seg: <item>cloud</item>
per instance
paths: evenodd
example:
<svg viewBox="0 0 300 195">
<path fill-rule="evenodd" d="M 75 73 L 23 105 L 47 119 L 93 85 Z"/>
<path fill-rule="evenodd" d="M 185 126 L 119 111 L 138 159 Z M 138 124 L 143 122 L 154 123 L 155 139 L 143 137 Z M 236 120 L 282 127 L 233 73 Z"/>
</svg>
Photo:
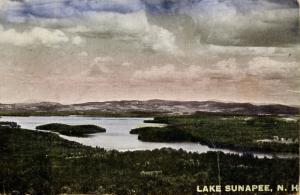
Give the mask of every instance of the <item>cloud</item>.
<svg viewBox="0 0 300 195">
<path fill-rule="evenodd" d="M 113 12 L 117 13 L 124 14 L 135 12 L 142 10 L 144 6 L 141 1 L 137 0 L 90 0 L 86 1 L 78 0 L 54 0 L 56 1 L 50 0 L 28 0 L 20 4 L 19 9 L 23 10 L 23 14 L 25 17 L 34 16 L 32 17 L 53 18 L 65 18 L 75 16 L 81 13 L 88 12 Z M 18 10 L 11 9 L 9 13 L 14 13 Z"/>
<path fill-rule="evenodd" d="M 203 44 L 203 45 L 195 50 L 195 53 L 201 55 L 216 55 L 243 56 L 258 56 L 262 57 L 273 56 L 288 56 L 292 55 L 295 56 L 297 52 L 296 51 L 295 47 L 292 46 L 288 47 L 270 47 L 244 46 L 229 46 L 211 45 L 207 45 Z"/>
<path fill-rule="evenodd" d="M 190 93 L 184 97 L 188 99 L 193 96 L 199 97 L 202 93 L 205 98 L 216 98 L 220 97 L 228 100 L 262 102 L 284 102 L 288 104 L 292 102 L 299 102 L 298 91 L 299 93 L 300 64 L 296 61 L 286 61 L 274 60 L 277 58 L 263 57 L 255 57 L 247 61 L 243 61 L 239 59 L 233 58 L 224 59 L 211 64 L 196 64 L 179 67 L 171 64 L 151 66 L 147 68 L 138 70 L 132 75 L 131 82 L 141 86 L 154 86 L 162 91 L 170 91 L 171 95 L 175 92 L 176 96 L 185 93 Z"/>
<path fill-rule="evenodd" d="M 178 47 L 176 44 L 176 40 L 174 34 L 166 29 L 156 25 L 150 24 L 146 15 L 144 11 L 132 13 L 127 14 L 113 13 L 109 12 L 105 13 L 90 12 L 83 14 L 81 19 L 77 22 L 81 24 L 75 27 L 71 27 L 69 30 L 75 33 L 82 33 L 87 35 L 91 34 L 101 39 L 101 37 L 111 37 L 116 40 L 120 41 L 129 42 L 134 44 L 143 49 L 150 50 L 157 52 L 176 54 L 180 52 Z"/>
<path fill-rule="evenodd" d="M 4 8 L 6 8 L 4 7 L 8 4 L 8 0 L 4 0 L 0 1 L 0 10 Z"/>
<path fill-rule="evenodd" d="M 83 33 L 90 32 L 91 30 L 91 29 L 85 26 L 79 25 L 73 27 L 69 27 L 66 29 L 68 32 L 75 33 Z"/>
<path fill-rule="evenodd" d="M 83 41 L 83 40 L 80 36 L 76 36 L 72 38 L 72 44 L 76 45 L 80 45 Z"/>
<path fill-rule="evenodd" d="M 162 14 L 166 13 L 171 14 L 176 14 L 182 11 L 191 10 L 196 7 L 201 7 L 210 8 L 216 6 L 220 4 L 224 4 L 236 7 L 238 8 L 237 11 L 242 12 L 248 11 L 254 9 L 272 9 L 280 7 L 283 8 L 293 8 L 297 7 L 297 0 L 266 0 L 262 1 L 250 0 L 242 0 L 244 1 L 236 0 L 225 1 L 219 0 L 184 0 L 186 1 L 178 0 L 142 0 L 145 4 L 147 11 L 153 14 Z M 211 10 L 203 10 L 209 12 Z"/>
<path fill-rule="evenodd" d="M 131 62 L 124 62 L 120 65 L 124 67 L 129 67 L 133 65 Z"/>
<path fill-rule="evenodd" d="M 147 51 L 160 52 L 172 54 L 180 53 L 178 46 L 176 44 L 176 38 L 174 34 L 161 26 L 151 24 L 148 19 L 145 11 L 141 10 L 142 11 L 130 12 L 125 14 L 117 12 L 107 11 L 96 11 L 87 10 L 80 12 L 72 13 L 72 17 L 55 18 L 51 16 L 43 17 L 37 14 L 30 16 L 25 15 L 11 14 L 10 21 L 17 21 L 23 23 L 27 23 L 36 26 L 41 26 L 47 28 L 59 28 L 60 30 L 74 34 L 79 34 L 88 38 L 93 37 L 99 39 L 107 39 L 113 41 L 120 41 L 125 42 L 136 48 Z M 76 44 L 80 42 L 78 37 L 73 42 Z M 52 4 L 51 5 L 48 9 L 53 9 Z"/>
<path fill-rule="evenodd" d="M 58 30 L 50 30 L 43 28 L 39 27 L 35 27 L 30 30 L 22 32 L 18 32 L 14 29 L 9 29 L 5 30 L 1 25 L 0 27 L 0 44 L 12 44 L 16 46 L 24 46 L 32 44 L 45 44 L 43 45 L 51 46 L 62 43 L 65 43 L 69 41 L 69 38 L 62 31 Z"/>
<path fill-rule="evenodd" d="M 228 1 L 216 0 L 188 0 L 184 1 L 176 0 L 144 0 L 147 11 L 153 15 L 163 15 L 168 14 L 177 16 L 177 20 L 173 22 L 179 24 L 178 16 L 189 16 L 194 26 L 190 29 L 194 30 L 193 37 L 201 43 L 220 45 L 245 46 L 273 46 L 299 43 L 299 35 L 297 30 L 298 26 L 298 20 L 299 6 L 296 0 L 242 0 L 232 0 Z M 188 26 L 185 25 L 180 27 L 187 30 Z M 173 28 L 179 28 L 177 26 Z"/>
<path fill-rule="evenodd" d="M 297 39 L 297 32 L 293 29 L 297 28 L 298 16 L 298 7 L 291 7 L 284 4 L 277 3 L 274 1 L 255 1 L 251 0 L 239 1 L 202 0 L 201 2 L 189 10 L 185 10 L 184 13 L 191 16 L 195 20 L 195 24 L 197 27 L 198 35 L 201 42 L 223 45 L 240 45 L 257 46 L 266 45 L 270 46 L 274 45 L 290 43 L 295 43 Z"/>
<path fill-rule="evenodd" d="M 210 70 L 200 66 L 194 65 L 190 65 L 182 69 L 177 68 L 175 65 L 171 64 L 165 64 L 167 65 L 155 66 L 151 66 L 151 67 L 144 70 L 137 70 L 133 75 L 133 80 L 138 80 L 156 82 L 172 82 L 170 83 L 177 82 L 181 82 L 183 81 L 188 83 L 194 81 L 192 80 L 197 80 L 199 81 L 206 77 L 207 79 L 208 75 L 208 72 L 212 70 Z"/>
<path fill-rule="evenodd" d="M 83 52 L 78 53 L 78 56 L 84 57 L 88 57 L 90 55 L 85 51 L 81 51 Z"/>
<path fill-rule="evenodd" d="M 293 93 L 300 94 L 300 91 L 288 90 L 286 91 Z"/>
<path fill-rule="evenodd" d="M 113 60 L 113 58 L 109 56 L 105 56 L 103 57 L 99 56 L 99 57 L 94 58 L 93 63 L 94 64 L 105 63 L 114 61 Z"/>
<path fill-rule="evenodd" d="M 231 80 L 237 80 L 244 76 L 239 65 L 234 58 L 228 58 L 230 59 L 221 60 L 214 64 L 210 66 L 200 65 L 188 65 L 181 68 L 174 66 L 176 65 L 169 64 L 161 66 L 152 66 L 145 70 L 140 70 L 136 71 L 133 75 L 133 79 L 139 79 L 147 81 L 155 81 L 160 82 L 164 81 L 175 82 L 177 81 L 189 83 L 196 81 L 201 81 L 205 79 Z"/>
<path fill-rule="evenodd" d="M 101 56 L 94 58 L 87 71 L 88 72 L 86 72 L 82 74 L 91 77 L 106 76 L 106 74 L 111 73 L 111 69 L 107 66 L 109 66 L 109 63 L 113 62 L 113 59 L 109 56 Z"/>
<path fill-rule="evenodd" d="M 148 47 L 155 51 L 165 52 L 168 53 L 177 54 L 181 53 L 175 42 L 175 36 L 169 31 L 161 27 L 155 25 L 151 25 L 153 26 L 150 26 L 148 31 L 145 32 L 146 37 L 145 35 L 142 39 L 142 42 Z"/>
<path fill-rule="evenodd" d="M 133 75 L 133 79 L 156 82 L 175 82 L 177 81 L 191 83 L 195 81 L 201 81 L 204 79 L 216 80 L 231 81 L 239 82 L 239 81 L 244 79 L 250 77 L 265 81 L 270 80 L 287 80 L 287 79 L 295 81 L 300 77 L 300 66 L 299 62 L 294 61 L 288 62 L 283 62 L 272 59 L 268 57 L 255 57 L 248 62 L 238 63 L 235 58 L 232 58 L 221 60 L 209 66 L 201 65 L 189 65 L 182 68 L 177 68 L 176 66 L 169 64 L 161 66 L 151 66 L 150 68 L 143 70 L 137 70 Z"/>
<path fill-rule="evenodd" d="M 289 62 L 285 61 L 280 61 L 274 60 L 268 57 L 256 57 L 249 62 L 248 65 L 247 73 L 256 77 L 257 77 L 269 80 L 283 80 L 288 79 L 297 81 L 300 77 L 300 63 L 296 61 Z"/>
<path fill-rule="evenodd" d="M 171 64 L 166 64 L 168 65 L 160 66 L 152 66 L 148 69 L 143 71 L 141 70 L 136 71 L 133 76 L 134 79 L 139 79 L 151 81 L 160 81 L 165 80 L 174 81 L 179 74 L 178 73 L 176 69 L 175 71 L 175 66 Z"/>
<path fill-rule="evenodd" d="M 50 0 L 29 0 L 21 2 L 9 3 L 10 6 L 5 6 L 4 13 L 1 17 L 5 22 L 19 23 L 23 23 L 46 27 L 65 28 L 70 32 L 81 33 L 85 33 L 90 36 L 98 33 L 101 37 L 117 38 L 119 40 L 124 37 L 123 41 L 134 43 L 140 42 L 140 46 L 157 52 L 180 53 L 176 41 L 176 37 L 188 37 L 191 41 L 182 44 L 186 44 L 200 42 L 200 44 L 226 45 L 243 46 L 274 46 L 292 44 L 299 42 L 298 33 L 296 29 L 298 28 L 298 6 L 295 0 L 246 0 L 242 1 L 238 0 L 223 1 L 219 0 L 188 0 L 184 1 L 176 0 L 93 0 L 86 1 L 78 0 L 58 0 L 54 1 Z M 170 19 L 162 20 L 166 15 Z M 186 20 L 186 22 L 179 23 L 182 20 Z M 158 15 L 162 17 L 155 17 Z"/>
<path fill-rule="evenodd" d="M 10 44 L 16 46 L 37 45 L 42 45 L 49 46 L 51 47 L 60 45 L 64 43 L 70 42 L 75 45 L 79 45 L 83 43 L 85 41 L 79 36 L 69 36 L 64 32 L 61 30 L 56 29 L 54 30 L 41 27 L 32 27 L 31 29 L 20 31 L 18 31 L 14 28 L 5 29 L 0 23 L 0 44 Z"/>
</svg>

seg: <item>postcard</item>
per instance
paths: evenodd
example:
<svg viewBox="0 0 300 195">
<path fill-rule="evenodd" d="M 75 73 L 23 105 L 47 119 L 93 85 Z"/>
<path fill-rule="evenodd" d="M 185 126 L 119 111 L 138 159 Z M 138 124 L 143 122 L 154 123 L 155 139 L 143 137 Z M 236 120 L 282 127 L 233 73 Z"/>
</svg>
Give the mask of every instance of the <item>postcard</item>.
<svg viewBox="0 0 300 195">
<path fill-rule="evenodd" d="M 300 21 L 299 0 L 0 0 L 0 194 L 24 195 L 83 194 L 139 195 L 251 194 L 299 194 L 300 60 Z"/>
</svg>

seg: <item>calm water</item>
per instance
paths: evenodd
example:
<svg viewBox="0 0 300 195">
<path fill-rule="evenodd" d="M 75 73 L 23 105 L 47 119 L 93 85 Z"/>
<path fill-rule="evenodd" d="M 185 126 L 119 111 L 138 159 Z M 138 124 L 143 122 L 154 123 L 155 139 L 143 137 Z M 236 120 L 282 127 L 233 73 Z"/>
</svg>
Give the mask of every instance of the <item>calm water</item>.
<svg viewBox="0 0 300 195">
<path fill-rule="evenodd" d="M 99 133 L 93 134 L 88 137 L 82 138 L 60 135 L 63 138 L 68 140 L 73 141 L 86 145 L 96 147 L 96 146 L 107 149 L 113 149 L 121 151 L 148 150 L 159 149 L 159 148 L 168 147 L 175 149 L 182 149 L 188 151 L 202 153 L 209 151 L 221 151 L 225 153 L 239 153 L 234 151 L 222 149 L 213 149 L 201 144 L 195 143 L 180 142 L 176 143 L 163 143 L 143 142 L 138 140 L 137 135 L 132 135 L 128 133 L 133 128 L 144 126 L 152 126 L 158 124 L 151 124 L 142 122 L 145 120 L 153 119 L 151 118 L 120 118 L 116 117 L 112 118 L 104 117 L 93 117 L 71 116 L 61 116 L 41 117 L 33 116 L 31 117 L 4 117 L 0 118 L 0 121 L 13 121 L 18 123 L 21 127 L 26 129 L 35 130 L 36 126 L 49 123 L 62 123 L 72 125 L 94 124 L 105 128 L 107 133 Z M 254 153 L 255 156 L 262 157 L 272 157 L 272 155 L 264 154 L 260 154 Z M 279 157 L 292 157 L 289 155 L 276 155 Z"/>
</svg>

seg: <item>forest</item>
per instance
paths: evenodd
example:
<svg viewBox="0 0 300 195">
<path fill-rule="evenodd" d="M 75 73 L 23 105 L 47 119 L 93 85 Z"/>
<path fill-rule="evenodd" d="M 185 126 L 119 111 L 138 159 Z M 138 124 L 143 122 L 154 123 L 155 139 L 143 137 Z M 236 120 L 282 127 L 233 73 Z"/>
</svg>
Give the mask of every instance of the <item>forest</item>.
<svg viewBox="0 0 300 195">
<path fill-rule="evenodd" d="M 78 193 L 103 194 L 118 194 L 122 195 L 131 194 L 196 194 L 196 186 L 200 185 L 233 184 L 268 184 L 274 187 L 278 184 L 286 185 L 297 184 L 299 177 L 299 167 L 298 158 L 288 159 L 268 158 L 260 159 L 246 153 L 242 156 L 231 154 L 225 154 L 221 152 L 211 152 L 200 154 L 166 148 L 149 151 L 121 152 L 89 147 L 62 139 L 58 135 L 51 133 L 9 128 L 1 128 L 0 145 L 0 193 L 39 194 Z"/>
<path fill-rule="evenodd" d="M 192 115 L 170 116 L 163 116 L 155 117 L 154 120 L 150 120 L 144 121 L 150 123 L 162 123 L 168 125 L 164 127 L 144 127 L 132 129 L 130 133 L 134 134 L 138 134 L 138 138 L 143 141 L 160 142 L 172 142 L 185 141 L 198 142 L 213 147 L 232 149 L 242 151 L 250 151 L 271 152 L 278 153 L 282 152 L 293 153 L 299 153 L 299 128 L 300 120 L 295 116 L 258 115 L 237 115 L 217 113 L 212 113 L 198 112 Z"/>
</svg>

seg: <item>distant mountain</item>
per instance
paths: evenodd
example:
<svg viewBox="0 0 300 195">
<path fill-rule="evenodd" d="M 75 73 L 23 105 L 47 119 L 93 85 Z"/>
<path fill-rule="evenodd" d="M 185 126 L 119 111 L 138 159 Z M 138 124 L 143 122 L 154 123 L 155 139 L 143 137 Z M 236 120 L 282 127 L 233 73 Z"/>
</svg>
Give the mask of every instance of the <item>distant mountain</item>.
<svg viewBox="0 0 300 195">
<path fill-rule="evenodd" d="M 88 111 L 111 112 L 152 112 L 175 113 L 181 114 L 186 113 L 193 113 L 198 111 L 209 112 L 231 113 L 236 114 L 290 114 L 292 115 L 299 114 L 299 108 L 295 107 L 277 104 L 263 105 L 256 105 L 248 103 L 228 103 L 213 101 L 172 101 L 155 99 L 153 100 L 144 101 L 132 100 L 117 101 L 95 102 L 89 102 L 78 104 L 63 105 L 63 104 L 52 102 L 26 103 L 8 104 L 0 104 L 0 113 L 9 112 L 57 112 Z"/>
</svg>

